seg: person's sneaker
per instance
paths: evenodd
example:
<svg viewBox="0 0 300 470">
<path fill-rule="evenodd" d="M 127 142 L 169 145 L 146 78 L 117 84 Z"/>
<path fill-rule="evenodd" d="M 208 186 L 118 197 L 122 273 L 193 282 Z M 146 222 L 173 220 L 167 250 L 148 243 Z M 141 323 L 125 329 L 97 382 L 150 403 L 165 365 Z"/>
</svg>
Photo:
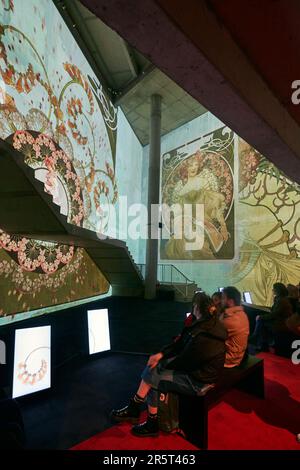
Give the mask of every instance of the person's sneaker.
<svg viewBox="0 0 300 470">
<path fill-rule="evenodd" d="M 143 423 L 132 427 L 131 431 L 135 436 L 142 437 L 153 437 L 158 436 L 159 432 L 158 420 L 157 418 L 153 419 L 148 417 L 147 419 L 148 420 Z"/>
<path fill-rule="evenodd" d="M 131 423 L 134 424 L 138 423 L 141 411 L 141 405 L 137 403 L 136 403 L 132 398 L 127 406 L 117 410 L 112 410 L 111 415 L 111 416 L 115 421 L 120 422 L 126 421 Z"/>
</svg>

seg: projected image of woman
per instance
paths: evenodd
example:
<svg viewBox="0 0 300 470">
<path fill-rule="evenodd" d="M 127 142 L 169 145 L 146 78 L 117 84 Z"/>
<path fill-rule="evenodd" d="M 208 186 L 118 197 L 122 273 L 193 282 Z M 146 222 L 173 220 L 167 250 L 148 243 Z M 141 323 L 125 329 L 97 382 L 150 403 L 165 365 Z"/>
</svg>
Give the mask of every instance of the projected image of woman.
<svg viewBox="0 0 300 470">
<path fill-rule="evenodd" d="M 166 244 L 165 252 L 168 259 L 215 259 L 215 255 L 227 241 L 229 236 L 224 215 L 226 209 L 225 198 L 219 189 L 218 178 L 211 169 L 204 167 L 205 156 L 199 151 L 197 152 L 184 161 L 179 170 L 180 179 L 173 188 L 172 195 L 172 204 L 176 203 L 180 205 L 182 214 L 186 205 L 192 205 L 192 220 L 185 216 L 184 224 L 185 232 L 181 240 L 175 237 L 173 233 L 170 239 Z M 196 230 L 201 230 L 202 222 L 197 220 L 196 207 L 197 204 L 204 206 L 204 243 L 202 247 L 196 248 L 191 250 L 187 249 L 187 242 L 191 242 L 186 235 L 190 232 L 186 231 L 188 223 L 192 227 L 194 234 Z M 181 213 L 177 216 L 181 217 Z"/>
</svg>

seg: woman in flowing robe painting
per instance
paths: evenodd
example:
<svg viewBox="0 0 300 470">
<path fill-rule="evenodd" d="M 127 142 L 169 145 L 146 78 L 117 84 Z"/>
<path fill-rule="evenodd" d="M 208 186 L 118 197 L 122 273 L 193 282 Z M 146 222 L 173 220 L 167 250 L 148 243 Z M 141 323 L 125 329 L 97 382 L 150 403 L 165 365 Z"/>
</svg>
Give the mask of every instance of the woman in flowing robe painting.
<svg viewBox="0 0 300 470">
<path fill-rule="evenodd" d="M 168 259 L 193 259 L 206 260 L 215 259 L 215 254 L 220 250 L 224 243 L 228 240 L 229 236 L 224 216 L 226 207 L 224 195 L 219 190 L 218 179 L 210 169 L 203 167 L 204 156 L 198 151 L 188 159 L 180 168 L 180 179 L 174 188 L 172 202 L 177 204 L 178 212 L 174 214 L 173 230 L 171 232 L 171 237 L 166 244 L 165 248 L 165 252 Z M 197 241 L 193 245 L 193 249 L 191 249 L 191 231 L 195 234 L 198 229 L 199 235 L 202 231 L 201 243 L 200 241 L 197 247 Z M 197 204 L 203 205 L 204 213 L 204 222 L 197 217 Z M 178 227 L 181 223 L 183 236 L 180 238 L 176 237 L 176 223 Z M 186 205 L 190 205 L 192 211 L 183 219 L 182 214 L 184 214 Z"/>
</svg>

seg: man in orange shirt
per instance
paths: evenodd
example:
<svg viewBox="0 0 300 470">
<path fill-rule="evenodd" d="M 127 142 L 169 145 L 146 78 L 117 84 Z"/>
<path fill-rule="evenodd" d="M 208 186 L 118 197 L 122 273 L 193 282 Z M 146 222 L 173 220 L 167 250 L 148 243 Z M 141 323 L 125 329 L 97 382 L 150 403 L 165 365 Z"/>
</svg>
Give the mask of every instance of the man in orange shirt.
<svg viewBox="0 0 300 470">
<path fill-rule="evenodd" d="M 241 293 L 234 287 L 229 287 L 223 288 L 222 297 L 222 303 L 225 309 L 224 313 L 222 313 L 219 319 L 224 325 L 227 331 L 228 337 L 226 341 L 226 357 L 224 367 L 229 368 L 239 366 L 244 356 L 247 349 L 249 332 L 249 320 L 241 305 Z"/>
</svg>

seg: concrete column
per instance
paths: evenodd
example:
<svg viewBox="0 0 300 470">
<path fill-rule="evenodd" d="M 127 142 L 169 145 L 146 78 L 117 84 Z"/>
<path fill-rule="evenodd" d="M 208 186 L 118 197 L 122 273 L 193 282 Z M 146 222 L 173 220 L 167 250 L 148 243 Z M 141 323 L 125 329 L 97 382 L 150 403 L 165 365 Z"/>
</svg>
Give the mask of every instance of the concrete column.
<svg viewBox="0 0 300 470">
<path fill-rule="evenodd" d="M 159 205 L 160 171 L 160 153 L 161 131 L 161 95 L 151 95 L 151 111 L 150 132 L 149 155 L 148 184 L 148 235 L 146 255 L 145 289 L 145 299 L 153 299 L 156 295 L 158 252 L 159 224 L 159 214 L 150 209 L 153 204 Z"/>
</svg>

